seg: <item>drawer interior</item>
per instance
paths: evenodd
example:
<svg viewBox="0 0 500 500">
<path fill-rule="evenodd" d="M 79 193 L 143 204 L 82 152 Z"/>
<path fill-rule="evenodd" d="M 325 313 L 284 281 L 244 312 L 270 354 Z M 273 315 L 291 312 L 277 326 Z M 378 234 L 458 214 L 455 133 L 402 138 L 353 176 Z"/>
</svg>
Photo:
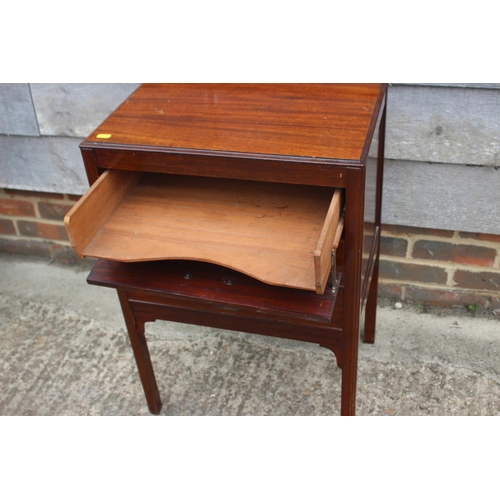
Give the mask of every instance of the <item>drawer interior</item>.
<svg viewBox="0 0 500 500">
<path fill-rule="evenodd" d="M 333 188 L 214 178 L 110 170 L 103 174 L 65 217 L 65 223 L 71 244 L 79 256 L 129 262 L 176 259 L 210 262 L 236 270 L 269 284 L 324 292 L 331 266 L 331 249 L 338 245 L 343 227 L 342 208 L 342 190 Z"/>
</svg>

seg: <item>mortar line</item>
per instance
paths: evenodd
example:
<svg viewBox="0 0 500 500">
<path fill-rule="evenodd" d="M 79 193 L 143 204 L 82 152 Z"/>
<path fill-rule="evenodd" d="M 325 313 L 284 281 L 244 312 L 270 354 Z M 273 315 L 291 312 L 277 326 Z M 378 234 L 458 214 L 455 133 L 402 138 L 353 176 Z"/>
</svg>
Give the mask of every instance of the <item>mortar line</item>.
<svg viewBox="0 0 500 500">
<path fill-rule="evenodd" d="M 406 258 L 410 260 L 414 260 L 412 257 L 415 241 L 415 237 L 410 237 L 407 239 L 408 243 Z"/>
<path fill-rule="evenodd" d="M 462 238 L 458 236 L 459 232 L 458 231 L 451 237 L 445 237 L 432 235 L 400 233 L 389 231 L 383 231 L 381 236 L 387 236 L 415 242 L 419 240 L 431 241 L 447 243 L 454 245 L 476 246 L 499 249 L 500 251 L 500 243 L 476 238 Z M 482 235 L 487 233 L 478 233 Z"/>
<path fill-rule="evenodd" d="M 60 219 L 48 219 L 40 217 L 34 216 L 12 216 L 10 215 L 5 217 L 0 217 L 4 220 L 21 221 L 34 222 L 45 223 L 60 226 L 64 226 L 64 219 L 58 220 Z"/>
<path fill-rule="evenodd" d="M 414 258 L 408 259 L 404 257 L 387 256 L 381 255 L 380 259 L 387 262 L 393 261 L 399 263 L 420 265 L 430 267 L 438 267 L 443 268 L 446 270 L 454 270 L 459 269 L 473 271 L 485 271 L 487 272 L 492 271 L 494 272 L 499 270 L 491 266 L 483 266 L 468 264 L 456 263 L 448 261 L 440 261 L 421 259 Z"/>
</svg>

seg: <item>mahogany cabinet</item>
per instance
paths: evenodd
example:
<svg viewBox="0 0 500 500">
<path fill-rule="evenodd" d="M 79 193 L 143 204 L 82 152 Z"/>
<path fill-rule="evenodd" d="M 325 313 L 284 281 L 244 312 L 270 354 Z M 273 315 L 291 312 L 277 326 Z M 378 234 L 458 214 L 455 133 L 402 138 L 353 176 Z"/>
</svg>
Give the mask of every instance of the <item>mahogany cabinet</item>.
<svg viewBox="0 0 500 500">
<path fill-rule="evenodd" d="M 385 127 L 386 84 L 143 84 L 80 145 L 90 186 L 87 192 L 64 219 L 72 246 L 79 255 L 99 258 L 88 278 L 88 283 L 117 289 L 150 412 L 160 413 L 161 401 L 144 334 L 144 323 L 161 319 L 313 342 L 332 350 L 342 371 L 341 415 L 354 415 L 359 332 L 364 330 L 364 342 L 374 342 L 375 331 Z"/>
</svg>

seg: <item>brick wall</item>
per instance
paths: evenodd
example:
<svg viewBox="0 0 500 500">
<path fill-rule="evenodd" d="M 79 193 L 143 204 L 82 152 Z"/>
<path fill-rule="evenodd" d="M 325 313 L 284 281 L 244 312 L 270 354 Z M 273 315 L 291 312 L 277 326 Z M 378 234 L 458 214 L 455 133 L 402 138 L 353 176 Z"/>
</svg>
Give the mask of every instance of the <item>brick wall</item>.
<svg viewBox="0 0 500 500">
<path fill-rule="evenodd" d="M 380 296 L 423 304 L 440 306 L 457 305 L 477 305 L 484 308 L 500 308 L 500 236 L 496 235 L 384 225 L 382 229 L 380 273 Z"/>
<path fill-rule="evenodd" d="M 79 198 L 79 196 L 63 194 L 48 193 L 7 189 L 0 189 L 0 251 L 19 254 L 43 256 L 63 263 L 73 263 L 79 260 L 69 244 L 63 221 L 64 216 L 67 212 Z"/>
<path fill-rule="evenodd" d="M 428 305 L 445 306 L 461 304 L 465 306 L 477 304 L 481 308 L 500 309 L 500 236 L 474 233 L 384 225 L 382 229 L 379 297 Z M 72 263 L 80 261 L 69 244 L 62 218 L 80 197 L 74 195 L 47 193 L 6 189 L 0 189 L 0 251 L 13 253 L 43 256 L 59 262 Z"/>
</svg>

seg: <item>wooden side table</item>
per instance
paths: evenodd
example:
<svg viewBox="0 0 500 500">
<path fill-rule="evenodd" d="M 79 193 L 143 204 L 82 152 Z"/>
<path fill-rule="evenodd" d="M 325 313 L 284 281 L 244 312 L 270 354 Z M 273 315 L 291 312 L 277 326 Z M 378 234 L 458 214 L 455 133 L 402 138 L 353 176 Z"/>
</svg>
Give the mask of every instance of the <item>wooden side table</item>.
<svg viewBox="0 0 500 500">
<path fill-rule="evenodd" d="M 90 284 L 116 288 L 150 411 L 159 414 L 161 401 L 144 334 L 144 323 L 161 319 L 313 342 L 332 350 L 342 371 L 341 415 L 354 415 L 359 331 L 364 330 L 364 342 L 374 342 L 378 273 L 385 126 L 386 84 L 245 85 L 156 85 L 142 85 L 80 145 L 91 188 L 64 219 L 71 243 L 79 255 L 99 258 L 88 278 Z"/>
</svg>

